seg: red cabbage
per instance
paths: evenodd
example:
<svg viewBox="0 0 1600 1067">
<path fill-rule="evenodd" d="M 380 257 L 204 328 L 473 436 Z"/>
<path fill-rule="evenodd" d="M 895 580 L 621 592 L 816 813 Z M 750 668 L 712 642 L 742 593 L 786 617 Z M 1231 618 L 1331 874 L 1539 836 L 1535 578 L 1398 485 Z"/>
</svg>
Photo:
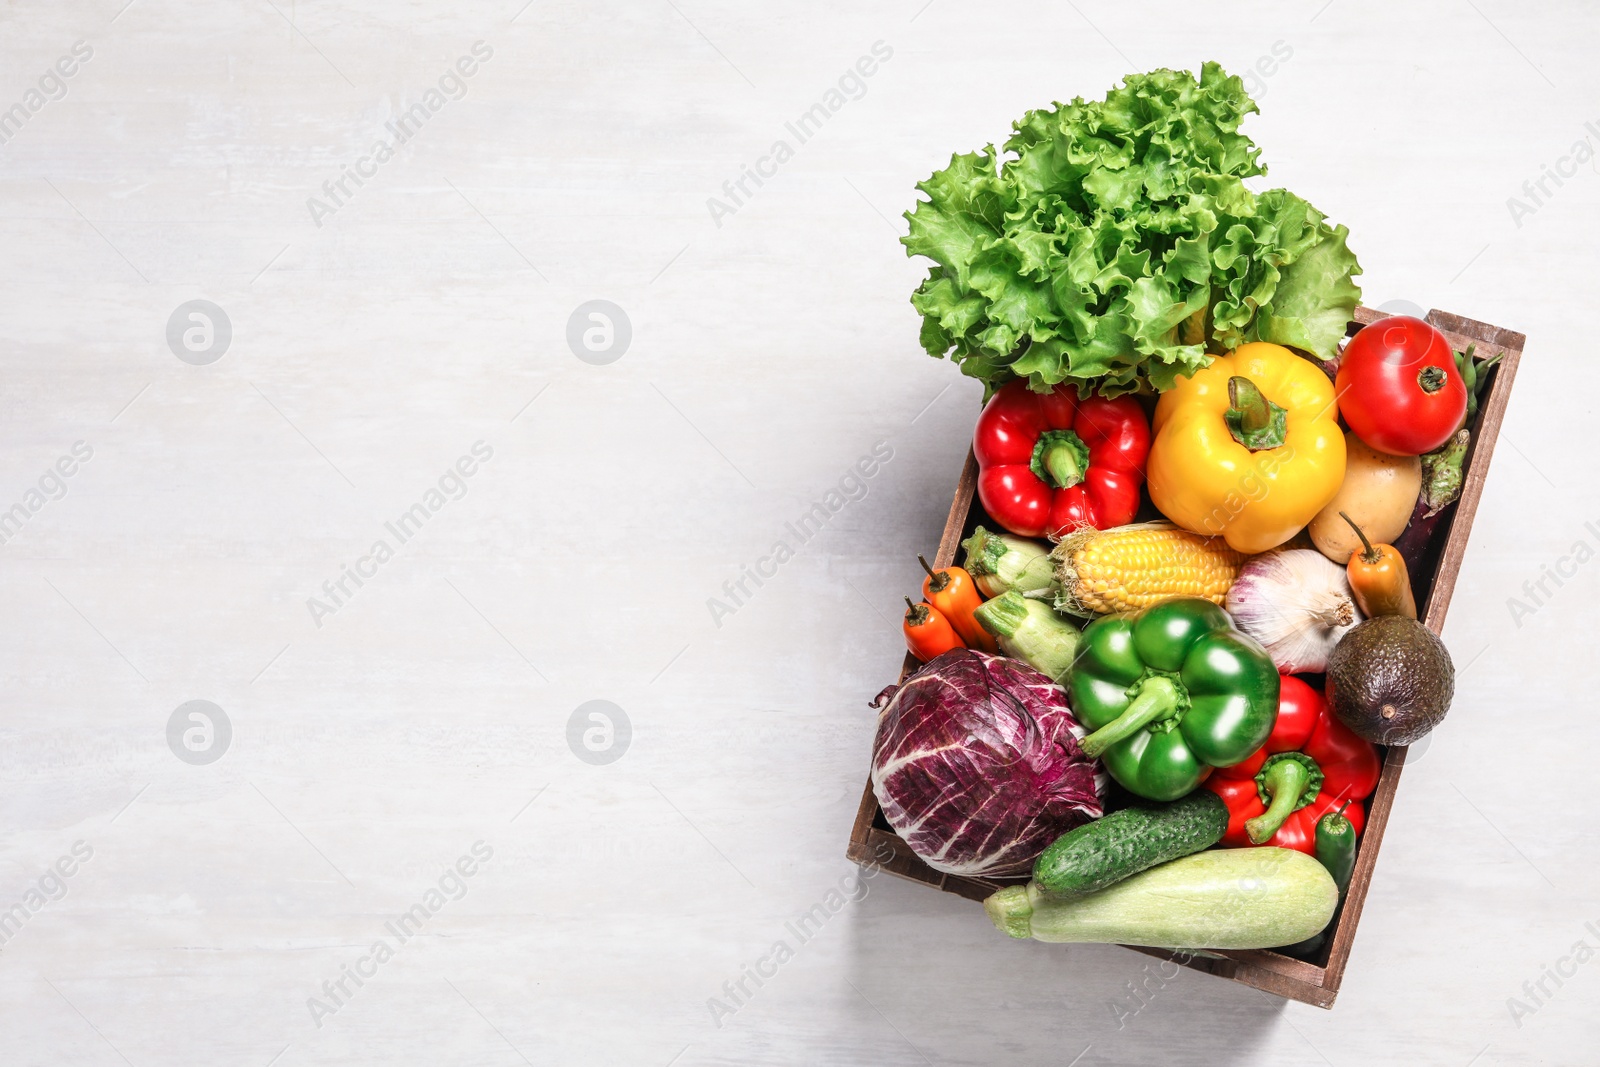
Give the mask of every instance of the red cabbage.
<svg viewBox="0 0 1600 1067">
<path fill-rule="evenodd" d="M 881 693 L 874 705 L 882 708 L 873 752 L 871 782 L 887 821 L 918 856 L 936 870 L 956 875 L 1001 877 L 1027 875 L 1038 854 L 1060 834 L 1102 815 L 1107 781 L 1099 765 L 1083 754 L 1078 742 L 1086 733 L 1069 711 L 1063 689 L 1020 661 L 958 648 L 933 659 L 904 682 Z"/>
</svg>

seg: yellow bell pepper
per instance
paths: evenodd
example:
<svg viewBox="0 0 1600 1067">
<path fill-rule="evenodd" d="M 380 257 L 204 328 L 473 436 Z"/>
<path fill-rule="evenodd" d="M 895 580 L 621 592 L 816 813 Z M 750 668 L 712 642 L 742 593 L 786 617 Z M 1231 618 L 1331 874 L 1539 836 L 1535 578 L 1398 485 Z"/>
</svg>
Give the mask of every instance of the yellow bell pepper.
<svg viewBox="0 0 1600 1067">
<path fill-rule="evenodd" d="M 1317 366 L 1280 345 L 1260 342 L 1244 344 L 1160 395 L 1152 426 L 1154 438 L 1148 461 L 1148 486 L 1154 505 L 1177 525 L 1204 536 L 1222 536 L 1233 550 L 1254 554 L 1277 547 L 1293 537 L 1335 496 L 1344 478 L 1346 455 L 1332 383 Z"/>
</svg>

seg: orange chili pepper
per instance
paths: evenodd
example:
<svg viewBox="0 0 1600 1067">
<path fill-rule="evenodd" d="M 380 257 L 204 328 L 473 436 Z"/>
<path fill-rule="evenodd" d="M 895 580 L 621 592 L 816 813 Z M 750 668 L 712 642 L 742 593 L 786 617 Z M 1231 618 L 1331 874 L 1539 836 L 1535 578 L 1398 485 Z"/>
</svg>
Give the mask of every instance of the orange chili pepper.
<svg viewBox="0 0 1600 1067">
<path fill-rule="evenodd" d="M 968 647 L 991 653 L 998 653 L 998 646 L 993 635 L 984 629 L 973 614 L 984 601 L 970 573 L 960 567 L 948 567 L 935 571 L 920 554 L 917 558 L 928 575 L 923 584 L 924 599 L 944 615 Z"/>
<path fill-rule="evenodd" d="M 964 643 L 943 614 L 928 604 L 914 604 L 906 597 L 907 607 L 903 627 L 908 649 L 919 661 L 927 662 L 952 649 L 965 647 Z"/>
<path fill-rule="evenodd" d="M 1362 542 L 1363 550 L 1352 554 L 1347 564 L 1347 575 L 1358 605 L 1366 616 L 1399 615 L 1416 620 L 1417 611 L 1404 558 L 1393 546 L 1386 544 L 1373 545 L 1363 530 L 1342 510 L 1339 515 L 1353 528 Z"/>
</svg>

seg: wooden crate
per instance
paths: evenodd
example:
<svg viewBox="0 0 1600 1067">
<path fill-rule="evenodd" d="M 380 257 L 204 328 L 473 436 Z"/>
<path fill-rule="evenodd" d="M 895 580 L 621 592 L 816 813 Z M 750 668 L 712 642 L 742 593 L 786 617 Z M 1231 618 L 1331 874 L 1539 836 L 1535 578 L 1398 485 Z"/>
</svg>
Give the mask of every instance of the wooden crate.
<svg viewBox="0 0 1600 1067">
<path fill-rule="evenodd" d="M 1220 951 L 1199 955 L 1144 948 L 1138 950 L 1281 996 L 1331 1009 L 1342 981 L 1406 757 L 1404 746 L 1384 749 L 1381 778 L 1368 803 L 1369 812 L 1348 894 L 1320 964 L 1266 950 Z M 1473 430 L 1460 500 L 1440 520 L 1416 583 L 1426 593 L 1417 599 L 1424 623 L 1437 634 L 1441 631 L 1466 548 L 1526 337 L 1519 333 L 1435 310 L 1426 317 L 1459 350 L 1474 343 L 1480 356 L 1504 355 L 1492 371 Z M 923 863 L 885 822 L 869 781 L 853 827 L 847 854 L 856 863 L 879 866 L 891 873 L 978 901 L 1017 879 L 997 881 L 942 874 Z M 975 501 L 976 463 L 969 451 L 937 552 L 936 567 L 953 563 L 960 542 L 981 522 L 996 527 Z M 1358 308 L 1348 334 L 1385 315 L 1365 307 Z M 902 667 L 901 680 L 918 665 L 908 656 Z"/>
</svg>

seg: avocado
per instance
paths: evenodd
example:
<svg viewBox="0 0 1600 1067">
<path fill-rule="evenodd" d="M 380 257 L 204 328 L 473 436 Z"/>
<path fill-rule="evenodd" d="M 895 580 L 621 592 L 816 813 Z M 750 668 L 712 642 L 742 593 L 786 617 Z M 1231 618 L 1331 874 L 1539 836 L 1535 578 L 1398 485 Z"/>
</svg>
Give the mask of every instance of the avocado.
<svg viewBox="0 0 1600 1067">
<path fill-rule="evenodd" d="M 1407 746 L 1427 734 L 1446 716 L 1453 698 L 1455 671 L 1448 651 L 1437 636 L 1418 621 L 1402 616 L 1379 616 L 1365 620 L 1344 635 L 1328 658 L 1327 675 L 1330 704 L 1337 717 L 1357 735 L 1378 745 Z"/>
</svg>

